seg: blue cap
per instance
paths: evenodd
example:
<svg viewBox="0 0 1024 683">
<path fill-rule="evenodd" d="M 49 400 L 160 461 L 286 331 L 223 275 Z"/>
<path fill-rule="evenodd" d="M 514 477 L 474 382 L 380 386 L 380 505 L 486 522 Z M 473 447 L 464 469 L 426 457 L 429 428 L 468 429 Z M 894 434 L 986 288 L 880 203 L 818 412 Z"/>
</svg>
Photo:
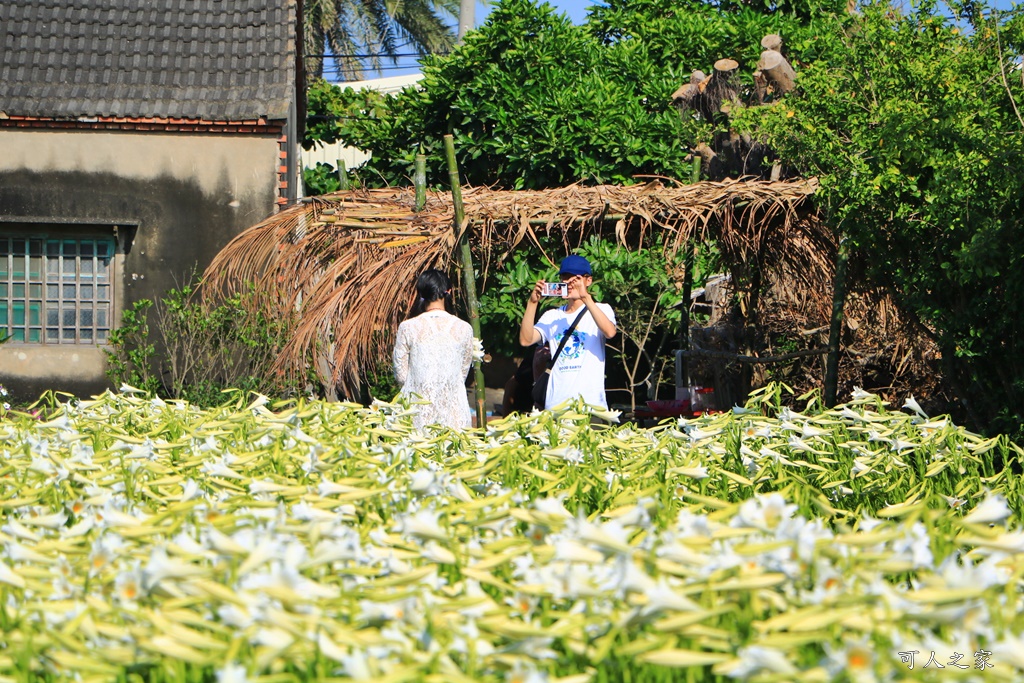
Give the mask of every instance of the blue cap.
<svg viewBox="0 0 1024 683">
<path fill-rule="evenodd" d="M 578 275 L 592 275 L 591 265 L 587 259 L 578 255 L 570 255 L 563 259 L 560 265 L 559 274 Z"/>
</svg>

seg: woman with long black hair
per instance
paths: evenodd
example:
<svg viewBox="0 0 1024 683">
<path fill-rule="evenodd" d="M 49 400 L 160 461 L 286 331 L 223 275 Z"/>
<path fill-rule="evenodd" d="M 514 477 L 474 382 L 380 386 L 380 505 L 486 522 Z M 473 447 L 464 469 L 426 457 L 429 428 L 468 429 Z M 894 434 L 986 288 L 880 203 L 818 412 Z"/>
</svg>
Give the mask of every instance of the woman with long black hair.
<svg viewBox="0 0 1024 683">
<path fill-rule="evenodd" d="M 400 395 L 407 396 L 412 403 L 421 402 L 418 413 L 414 418 L 414 424 L 418 429 L 428 424 L 440 424 L 455 428 L 469 428 L 472 422 L 465 381 L 472 360 L 473 336 L 471 325 L 454 315 L 450 281 L 445 272 L 431 268 L 420 275 L 416 284 L 417 298 L 412 308 L 410 318 L 400 324 L 396 337 L 393 359 L 396 378 L 401 390 Z"/>
</svg>

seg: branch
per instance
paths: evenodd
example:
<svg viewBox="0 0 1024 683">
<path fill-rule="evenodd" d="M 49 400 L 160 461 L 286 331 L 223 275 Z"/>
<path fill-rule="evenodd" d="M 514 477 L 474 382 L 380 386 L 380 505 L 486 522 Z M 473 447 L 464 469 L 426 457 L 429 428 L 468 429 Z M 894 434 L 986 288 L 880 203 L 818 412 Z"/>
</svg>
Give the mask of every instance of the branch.
<svg viewBox="0 0 1024 683">
<path fill-rule="evenodd" d="M 685 356 L 716 358 L 742 363 L 763 364 L 781 362 L 802 357 L 824 355 L 828 353 L 828 348 L 816 349 L 803 350 L 776 356 L 761 357 L 744 355 L 721 351 L 702 350 L 702 349 L 681 350 L 680 353 Z"/>
<path fill-rule="evenodd" d="M 997 57 L 999 61 L 1000 69 L 1000 75 L 1002 83 L 1007 92 L 1011 105 L 1018 120 L 1024 129 L 1024 121 L 1018 108 L 1008 82 L 1001 45 L 1001 40 L 999 32 L 999 23 L 998 18 L 994 21 L 995 27 L 995 33 L 997 41 Z M 1024 75 L 1021 79 L 1024 80 Z"/>
</svg>

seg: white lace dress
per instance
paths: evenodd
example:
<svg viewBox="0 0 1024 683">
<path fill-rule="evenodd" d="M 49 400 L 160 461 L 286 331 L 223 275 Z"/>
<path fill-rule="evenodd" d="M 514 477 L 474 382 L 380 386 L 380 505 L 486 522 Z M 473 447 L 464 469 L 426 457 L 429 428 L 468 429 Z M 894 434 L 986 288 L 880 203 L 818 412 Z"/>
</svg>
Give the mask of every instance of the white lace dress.
<svg viewBox="0 0 1024 683">
<path fill-rule="evenodd" d="M 418 406 L 420 412 L 414 419 L 414 424 L 418 429 L 428 424 L 440 424 L 455 428 L 469 428 L 472 422 L 465 382 L 472 358 L 473 342 L 472 328 L 468 323 L 444 311 L 435 310 L 425 312 L 400 324 L 397 332 L 393 358 L 395 374 L 403 396 L 407 396 L 411 401 L 424 400 L 430 403 Z"/>
</svg>

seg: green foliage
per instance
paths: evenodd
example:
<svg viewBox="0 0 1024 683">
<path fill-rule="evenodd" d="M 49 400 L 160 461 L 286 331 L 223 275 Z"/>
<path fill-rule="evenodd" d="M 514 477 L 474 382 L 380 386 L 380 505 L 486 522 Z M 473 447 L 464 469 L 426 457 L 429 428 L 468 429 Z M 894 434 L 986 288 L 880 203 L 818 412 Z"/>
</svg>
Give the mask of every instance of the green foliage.
<svg viewBox="0 0 1024 683">
<path fill-rule="evenodd" d="M 380 359 L 373 371 L 368 373 L 366 379 L 366 403 L 376 399 L 387 401 L 392 401 L 398 394 L 400 389 L 395 378 L 393 368 L 390 359 Z"/>
<path fill-rule="evenodd" d="M 171 397 L 184 398 L 197 405 L 219 405 L 223 400 L 221 393 L 228 388 L 273 393 L 289 393 L 274 373 L 273 364 L 285 337 L 288 322 L 269 316 L 256 304 L 258 297 L 253 290 L 232 296 L 214 305 L 204 302 L 194 285 L 187 284 L 180 288 L 170 290 L 158 308 L 158 325 L 166 355 L 163 360 L 167 391 Z"/>
<path fill-rule="evenodd" d="M 131 308 L 123 311 L 120 326 L 110 332 L 108 341 L 111 350 L 105 350 L 107 361 L 106 375 L 116 385 L 126 384 L 149 393 L 155 394 L 160 385 L 160 379 L 153 372 L 156 349 L 150 338 L 150 331 L 147 314 L 153 303 L 150 299 L 143 299 L 134 303 Z"/>
<path fill-rule="evenodd" d="M 442 137 L 453 133 L 462 175 L 467 183 L 529 188 L 563 185 L 580 179 L 598 182 L 632 182 L 636 174 L 684 175 L 688 148 L 680 142 L 686 124 L 669 104 L 669 97 L 679 84 L 676 75 L 655 66 L 641 43 L 627 41 L 607 46 L 582 27 L 573 25 L 546 4 L 539 6 L 528 0 L 505 0 L 496 6 L 483 27 L 469 35 L 451 56 L 424 59 L 422 89 L 407 89 L 398 97 L 381 99 L 338 91 L 331 100 L 318 90 L 317 116 L 336 116 L 336 127 L 319 124 L 313 135 L 334 134 L 345 143 L 374 152 L 367 166 L 386 184 L 404 183 L 411 173 L 420 144 L 427 156 L 428 183 L 439 184 L 446 182 Z"/>
<path fill-rule="evenodd" d="M 799 1 L 794 3 L 766 0 L 762 3 L 725 1 L 713 3 L 690 0 L 612 0 L 593 9 L 588 26 L 591 32 L 608 45 L 630 42 L 642 43 L 650 59 L 664 68 L 678 69 L 679 84 L 685 82 L 694 68 L 710 74 L 713 63 L 722 58 L 732 58 L 741 64 L 741 77 L 750 81 L 762 50 L 760 42 L 764 35 L 774 33 L 784 37 L 787 52 L 803 54 L 818 39 L 820 22 L 831 13 L 845 13 L 846 0 Z"/>
<path fill-rule="evenodd" d="M 304 190 L 306 196 L 312 196 L 325 194 L 338 191 L 340 188 L 340 181 L 337 171 L 332 165 L 318 162 L 315 167 L 306 167 L 303 171 Z"/>
<path fill-rule="evenodd" d="M 461 171 L 466 183 L 514 188 L 544 188 L 577 182 L 632 183 L 640 176 L 689 177 L 688 157 L 696 143 L 708 141 L 724 124 L 681 117 L 671 104 L 671 94 L 698 68 L 710 74 L 713 63 L 724 56 L 739 59 L 748 82 L 760 55 L 760 37 L 773 32 L 784 35 L 789 49 L 808 56 L 815 54 L 820 16 L 846 6 L 837 0 L 798 2 L 766 2 L 758 8 L 747 3 L 728 3 L 730 12 L 722 12 L 722 3 L 667 0 L 626 0 L 595 6 L 586 25 L 577 27 L 547 4 L 526 0 L 501 0 L 480 29 L 470 33 L 451 55 L 424 59 L 422 88 L 408 88 L 396 98 L 338 89 L 321 82 L 311 87 L 307 144 L 339 140 L 374 153 L 367 165 L 381 184 L 401 184 L 412 174 L 413 160 L 421 144 L 428 157 L 428 183 L 446 184 L 442 137 L 453 134 Z"/>
<path fill-rule="evenodd" d="M 1007 413 L 988 425 L 1001 430 L 1019 429 L 1024 391 L 1020 321 L 1024 315 L 1024 271 L 1018 266 L 1024 255 L 1021 199 L 1024 195 L 1022 123 L 1013 106 L 1024 101 L 1020 80 L 1004 81 L 1003 74 L 1016 57 L 1001 50 L 1019 41 L 1019 22 L 1000 26 L 998 14 L 979 21 L 974 31 L 965 34 L 927 3 L 908 14 L 892 13 L 884 3 L 867 6 L 859 16 L 835 19 L 818 60 L 799 71 L 799 91 L 778 106 L 746 111 L 740 123 L 766 137 L 786 162 L 821 180 L 819 199 L 835 229 L 851 238 L 869 279 L 892 290 L 905 309 L 933 330 L 943 350 L 947 378 L 974 412 L 971 417 L 983 426 L 1002 409 Z"/>
<path fill-rule="evenodd" d="M 222 404 L 224 390 L 237 389 L 280 395 L 298 394 L 304 387 L 287 385 L 274 371 L 273 362 L 285 337 L 288 322 L 269 317 L 255 303 L 257 294 L 252 291 L 231 297 L 215 305 L 202 302 L 194 285 L 169 290 L 155 308 L 156 333 L 152 333 L 148 313 L 154 302 L 143 299 L 122 315 L 122 325 L 111 332 L 107 374 L 113 383 L 130 385 L 150 394 L 185 399 L 194 404 L 208 406 Z"/>
<path fill-rule="evenodd" d="M 609 345 L 610 354 L 607 361 L 608 389 L 626 392 L 630 401 L 641 401 L 656 397 L 659 387 L 671 385 L 675 378 L 670 371 L 674 362 L 672 354 L 679 331 L 681 292 L 676 285 L 684 266 L 681 253 L 672 257 L 662 244 L 630 250 L 597 237 L 591 237 L 576 251 L 591 262 L 595 275 L 590 291 L 598 301 L 609 304 L 615 312 L 619 334 Z M 495 280 L 480 297 L 482 331 L 489 350 L 509 357 L 521 354 L 516 335 L 528 295 L 538 279 L 553 280 L 557 278 L 557 269 L 550 267 L 534 251 L 519 250 L 512 253 L 495 275 Z M 698 280 L 708 274 L 718 256 L 713 250 L 703 249 L 699 254 L 695 270 Z M 550 302 L 560 306 L 561 299 Z"/>
<path fill-rule="evenodd" d="M 348 117 L 358 117 L 375 118 L 383 116 L 387 113 L 386 96 L 377 91 L 370 89 L 355 90 L 349 87 L 342 89 L 322 79 L 316 79 L 307 90 L 307 114 L 303 147 L 308 150 L 317 144 L 330 144 L 340 140 Z"/>
<path fill-rule="evenodd" d="M 348 0 L 305 0 L 302 4 L 304 61 L 307 82 L 320 77 L 323 71 L 324 53 L 329 51 L 340 71 L 339 75 L 347 80 L 359 80 L 366 68 L 379 69 L 387 58 L 394 63 L 397 55 L 411 49 L 420 54 L 448 50 L 455 42 L 455 32 L 450 18 L 458 18 L 459 0 L 408 0 L 396 3 L 379 3 Z"/>
<path fill-rule="evenodd" d="M 1024 14 L 991 12 L 983 3 L 955 2 L 949 5 L 971 28 L 964 32 L 929 0 L 902 11 L 885 2 L 869 3 L 850 13 L 842 0 L 611 0 L 594 8 L 586 25 L 574 26 L 547 5 L 524 0 L 502 0 L 484 25 L 448 56 L 425 59 L 423 85 L 392 98 L 317 85 L 312 97 L 311 137 L 325 141 L 337 139 L 374 153 L 368 167 L 378 183 L 407 184 L 419 145 L 428 156 L 428 183 L 446 186 L 441 136 L 453 133 L 463 178 L 468 184 L 539 189 L 577 181 L 629 183 L 644 175 L 688 177 L 687 155 L 694 146 L 729 128 L 765 140 L 790 170 L 822 180 L 818 200 L 833 227 L 853 244 L 858 286 L 883 288 L 941 344 L 945 378 L 976 427 L 1017 432 L 1024 421 L 1024 346 L 1019 321 L 1024 318 L 1024 205 L 1023 94 L 1018 65 L 1024 42 Z M 680 114 L 670 106 L 671 93 L 697 68 L 709 74 L 715 59 L 736 58 L 747 89 L 767 32 L 782 35 L 785 53 L 798 72 L 797 90 L 769 106 L 748 108 L 709 121 Z M 532 260 L 513 256 L 502 288 L 520 287 Z M 510 291 L 489 302 L 494 320 L 513 320 Z"/>
</svg>

